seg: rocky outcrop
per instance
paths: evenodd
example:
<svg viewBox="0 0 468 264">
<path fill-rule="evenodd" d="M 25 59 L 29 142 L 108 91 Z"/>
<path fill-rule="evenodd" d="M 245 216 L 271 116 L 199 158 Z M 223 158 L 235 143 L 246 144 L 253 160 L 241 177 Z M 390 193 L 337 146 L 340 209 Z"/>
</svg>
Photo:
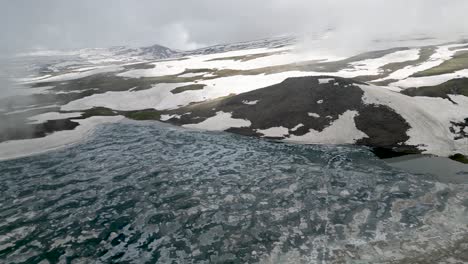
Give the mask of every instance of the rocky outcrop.
<svg viewBox="0 0 468 264">
<path fill-rule="evenodd" d="M 334 136 L 342 137 L 338 135 L 320 135 L 324 133 L 340 132 L 335 130 L 327 130 L 348 113 L 354 113 L 350 125 L 361 131 L 363 136 L 359 138 L 349 138 L 343 142 L 336 143 L 350 143 L 388 149 L 399 152 L 419 152 L 416 147 L 405 143 L 409 138 L 407 132 L 410 128 L 408 122 L 391 108 L 383 105 L 368 104 L 363 101 L 364 92 L 360 86 L 366 84 L 349 79 L 327 76 L 310 77 L 290 78 L 281 83 L 272 86 L 242 94 L 216 100 L 191 105 L 166 112 L 173 117 L 166 121 L 178 125 L 199 124 L 215 116 L 220 112 L 231 113 L 231 118 L 236 119 L 248 120 L 252 125 L 241 127 L 231 127 L 225 130 L 231 132 L 251 136 L 255 136 L 295 141 L 310 141 L 308 143 L 334 143 L 321 141 L 324 137 L 333 139 Z M 261 133 L 275 128 L 283 134 L 267 133 Z M 306 136 L 313 131 L 317 136 L 315 142 L 313 136 Z M 343 134 L 351 127 L 341 127 Z"/>
</svg>

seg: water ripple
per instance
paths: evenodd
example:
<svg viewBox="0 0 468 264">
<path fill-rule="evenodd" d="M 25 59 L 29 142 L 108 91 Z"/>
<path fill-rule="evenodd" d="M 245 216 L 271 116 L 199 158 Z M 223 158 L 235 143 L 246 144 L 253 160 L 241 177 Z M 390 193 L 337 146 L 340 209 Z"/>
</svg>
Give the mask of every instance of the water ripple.
<svg viewBox="0 0 468 264">
<path fill-rule="evenodd" d="M 439 250 L 456 257 L 457 243 L 466 239 L 466 211 L 461 198 L 468 193 L 465 185 L 452 185 L 435 182 L 391 168 L 361 148 L 342 146 L 312 146 L 281 144 L 227 134 L 190 131 L 157 125 L 114 124 L 100 128 L 94 137 L 81 144 L 65 150 L 0 163 L 0 259 L 10 263 L 38 263 L 46 260 L 50 263 L 278 263 L 345 263 L 357 260 L 370 263 L 398 260 L 403 263 L 418 257 L 444 256 Z M 439 236 L 437 247 L 425 238 Z"/>
</svg>

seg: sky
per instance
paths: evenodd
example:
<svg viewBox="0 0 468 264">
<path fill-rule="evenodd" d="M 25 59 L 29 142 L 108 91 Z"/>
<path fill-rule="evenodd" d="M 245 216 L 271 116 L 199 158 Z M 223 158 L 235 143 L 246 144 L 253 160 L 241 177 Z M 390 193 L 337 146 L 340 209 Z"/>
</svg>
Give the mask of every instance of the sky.
<svg viewBox="0 0 468 264">
<path fill-rule="evenodd" d="M 105 47 L 117 45 L 141 46 L 159 44 L 173 48 L 186 50 L 214 44 L 257 39 L 281 35 L 302 35 L 306 36 L 323 33 L 330 29 L 336 31 L 337 41 L 351 45 L 355 43 L 363 44 L 372 39 L 403 35 L 424 34 L 434 36 L 453 37 L 468 33 L 468 23 L 464 22 L 468 8 L 468 0 L 234 0 L 78 0 L 0 0 L 0 54 L 8 54 L 37 49 L 72 49 L 90 47 Z"/>
</svg>

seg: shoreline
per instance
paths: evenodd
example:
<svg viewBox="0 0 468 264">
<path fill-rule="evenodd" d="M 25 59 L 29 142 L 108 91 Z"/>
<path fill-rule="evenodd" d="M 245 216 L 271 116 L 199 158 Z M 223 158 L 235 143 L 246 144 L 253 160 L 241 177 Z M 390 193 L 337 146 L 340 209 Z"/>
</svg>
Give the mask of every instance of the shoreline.
<svg viewBox="0 0 468 264">
<path fill-rule="evenodd" d="M 96 116 L 85 119 L 70 119 L 81 124 L 72 130 L 64 130 L 52 133 L 44 137 L 28 139 L 7 141 L 0 143 L 0 161 L 3 161 L 26 157 L 44 153 L 68 147 L 81 142 L 94 131 L 96 127 L 102 124 L 115 123 L 119 122 L 125 117 L 121 116 Z"/>
<path fill-rule="evenodd" d="M 94 132 L 98 125 L 115 123 L 150 124 L 158 123 L 158 125 L 183 129 L 193 130 L 195 129 L 178 126 L 164 122 L 153 120 L 137 120 L 131 119 L 122 115 L 114 116 L 92 116 L 88 118 L 83 118 L 70 119 L 68 120 L 80 123 L 74 130 L 62 130 L 54 132 L 44 137 L 40 137 L 27 139 L 6 141 L 0 143 L 0 162 L 10 160 L 41 154 L 69 147 L 79 143 L 83 141 Z M 419 171 L 410 165 L 413 161 L 417 161 L 434 160 L 443 168 L 468 166 L 468 165 L 450 158 L 451 157 L 444 157 L 431 154 L 417 154 L 413 153 L 397 152 L 387 149 L 376 147 L 365 146 L 357 144 L 344 144 L 367 148 L 369 152 L 372 152 L 375 157 L 385 162 L 392 167 L 402 168 L 406 171 L 419 173 Z M 305 144 L 303 143 L 286 141 L 264 138 L 266 140 L 275 143 L 298 144 Z M 424 173 L 430 174 L 431 170 L 426 170 Z M 329 144 L 337 146 L 341 144 Z M 307 143 L 306 145 L 315 145 L 313 144 Z M 316 145 L 324 145 L 318 143 Z"/>
</svg>

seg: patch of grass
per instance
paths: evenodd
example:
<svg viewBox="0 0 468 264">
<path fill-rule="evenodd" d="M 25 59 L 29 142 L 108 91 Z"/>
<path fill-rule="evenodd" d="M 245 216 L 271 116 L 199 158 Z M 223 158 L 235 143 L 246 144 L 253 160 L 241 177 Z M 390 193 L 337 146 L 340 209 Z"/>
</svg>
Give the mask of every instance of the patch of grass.
<svg viewBox="0 0 468 264">
<path fill-rule="evenodd" d="M 213 72 L 213 69 L 205 68 L 200 68 L 196 69 L 184 69 L 186 70 L 178 75 L 178 76 L 187 74 L 202 73 Z"/>
<path fill-rule="evenodd" d="M 175 58 L 167 59 L 167 61 L 182 61 L 187 60 L 190 58 L 188 57 L 183 57 L 179 58 Z"/>
<path fill-rule="evenodd" d="M 125 70 L 129 70 L 142 69 L 151 69 L 156 67 L 156 65 L 155 64 L 145 63 L 137 63 L 139 64 L 135 64 L 127 65 L 123 66 Z"/>
<path fill-rule="evenodd" d="M 48 94 L 38 94 L 19 96 L 6 100 L 0 99 L 0 104 L 4 108 L 9 109 L 11 104 L 18 107 L 25 107 L 32 104 L 32 102 L 36 105 L 50 105 L 54 104 L 63 105 L 78 99 L 96 94 L 100 94 L 111 91 L 127 91 L 131 89 L 136 91 L 150 89 L 156 84 L 165 83 L 185 83 L 196 82 L 197 77 L 179 77 L 176 75 L 172 75 L 153 77 L 131 78 L 127 78 L 108 73 L 103 73 L 64 82 L 59 81 L 55 82 L 35 83 L 31 88 L 49 86 L 54 86 L 50 91 L 59 92 L 66 92 L 56 94 L 52 93 Z M 81 92 L 65 93 L 69 91 L 79 91 Z"/>
<path fill-rule="evenodd" d="M 430 46 L 428 47 L 422 47 L 420 50 L 418 59 L 414 60 L 407 61 L 387 64 L 381 67 L 382 73 L 377 75 L 367 76 L 360 76 L 356 77 L 357 80 L 367 82 L 378 79 L 384 78 L 396 71 L 402 69 L 406 67 L 420 64 L 430 59 L 430 57 L 436 52 L 436 47 Z M 384 81 L 376 82 L 372 83 L 376 85 L 386 86 L 391 83 L 399 80 L 394 80 L 390 79 Z"/>
<path fill-rule="evenodd" d="M 468 45 L 464 45 L 466 46 L 455 47 L 449 48 L 450 51 L 459 50 L 460 49 L 464 49 L 468 48 Z"/>
<path fill-rule="evenodd" d="M 455 161 L 460 162 L 466 164 L 468 164 L 468 157 L 465 156 L 465 155 L 458 153 L 456 154 L 449 157 L 449 158 Z"/>
<path fill-rule="evenodd" d="M 47 103 L 54 103 L 65 104 L 74 100 L 95 94 L 104 93 L 110 91 L 127 91 L 133 88 L 135 91 L 149 89 L 155 85 L 161 83 L 195 83 L 201 76 L 187 77 L 179 77 L 179 75 L 190 73 L 211 73 L 213 76 L 202 78 L 207 80 L 224 77 L 243 75 L 273 74 L 288 71 L 307 71 L 330 72 L 337 71 L 349 66 L 349 63 L 365 59 L 377 58 L 401 50 L 405 50 L 405 48 L 398 48 L 388 50 L 369 52 L 340 61 L 332 62 L 325 62 L 318 60 L 314 60 L 275 66 L 246 70 L 224 69 L 188 69 L 181 74 L 152 77 L 130 78 L 115 75 L 115 73 L 103 73 L 64 82 L 51 82 L 37 83 L 32 87 L 54 86 L 52 90 L 56 92 L 83 91 L 80 93 L 53 95 L 39 95 L 34 97 L 35 101 Z M 252 54 L 237 59 L 252 59 L 272 54 Z M 136 64 L 131 67 L 140 67 L 144 68 L 150 66 L 143 64 Z"/>
<path fill-rule="evenodd" d="M 408 48 L 395 48 L 393 49 L 377 51 L 364 53 L 344 60 L 331 62 L 323 62 L 323 60 L 313 60 L 287 64 L 279 65 L 247 70 L 225 69 L 199 69 L 199 71 L 193 70 L 186 70 L 183 74 L 188 73 L 209 72 L 213 74 L 213 76 L 204 78 L 205 80 L 240 75 L 247 75 L 272 74 L 290 71 L 305 71 L 328 72 L 333 72 L 338 71 L 349 66 L 350 63 L 368 59 L 375 59 L 397 51 L 406 50 Z M 240 56 L 238 57 L 228 57 L 223 59 L 241 58 L 246 56 Z M 380 78 L 380 76 L 376 76 L 375 78 Z"/>
<path fill-rule="evenodd" d="M 103 107 L 96 107 L 87 110 L 86 109 L 80 118 L 83 119 L 88 118 L 94 116 L 111 116 L 122 115 L 130 119 L 137 120 L 159 120 L 160 118 L 161 112 L 154 109 L 149 109 L 133 111 L 118 111 Z"/>
<path fill-rule="evenodd" d="M 432 46 L 430 47 L 424 47 L 420 49 L 419 58 L 416 60 L 407 61 L 403 62 L 391 63 L 383 66 L 382 69 L 385 73 L 390 73 L 398 70 L 408 66 L 415 65 L 422 63 L 428 60 L 435 52 L 437 48 Z"/>
<path fill-rule="evenodd" d="M 454 94 L 468 96 L 468 78 L 460 78 L 458 79 L 453 79 L 440 85 L 423 87 L 415 88 L 409 88 L 400 92 L 410 96 L 420 96 L 435 97 L 439 97 L 449 99 L 448 94 Z"/>
<path fill-rule="evenodd" d="M 118 115 L 118 112 L 114 111 L 111 109 L 103 107 L 94 107 L 94 108 L 86 110 L 84 112 L 81 117 L 82 118 L 84 119 L 87 118 L 94 116 L 113 116 Z"/>
<path fill-rule="evenodd" d="M 238 56 L 225 57 L 219 58 L 215 58 L 207 61 L 218 61 L 231 60 L 244 62 L 257 59 L 260 58 L 275 55 L 282 54 L 286 52 L 287 51 L 283 51 L 279 52 L 271 52 L 267 53 L 251 54 L 244 55 Z"/>
<path fill-rule="evenodd" d="M 424 71 L 418 72 L 412 75 L 411 77 L 421 77 L 438 75 L 456 72 L 457 71 L 465 69 L 468 69 L 468 51 L 460 51 L 455 54 L 453 58 L 448 60 L 444 62 L 440 65 L 429 69 Z"/>
<path fill-rule="evenodd" d="M 126 112 L 122 112 L 122 114 L 126 117 L 130 119 L 142 121 L 145 120 L 160 120 L 161 114 L 161 112 L 154 109 L 145 109 L 147 110 L 132 111 Z"/>
<path fill-rule="evenodd" d="M 98 93 L 102 93 L 110 91 L 127 91 L 133 88 L 136 90 L 143 90 L 151 88 L 154 85 L 160 83 L 175 83 L 192 82 L 197 79 L 194 77 L 179 77 L 175 75 L 170 75 L 154 77 L 128 78 L 114 75 L 114 74 L 105 73 L 103 74 L 97 74 L 65 82 L 55 82 L 39 83 L 32 86 L 34 87 L 55 86 L 52 90 L 58 92 L 62 92 L 82 90 L 92 94 Z M 93 87 L 96 90 L 88 90 Z"/>
<path fill-rule="evenodd" d="M 409 48 L 394 48 L 392 49 L 368 52 L 339 61 L 325 62 L 318 60 L 313 60 L 274 66 L 248 70 L 232 70 L 234 69 L 211 70 L 215 77 L 212 78 L 227 77 L 237 75 L 248 75 L 271 74 L 279 73 L 287 71 L 303 71 L 326 72 L 336 72 L 341 70 L 350 66 L 351 63 L 369 59 L 376 59 L 395 52 L 407 50 Z M 365 82 L 386 77 L 393 72 L 407 66 L 416 65 L 428 60 L 430 56 L 434 54 L 436 47 L 421 47 L 420 56 L 417 60 L 408 61 L 397 63 L 390 63 L 382 67 L 383 73 L 378 75 L 370 76 L 359 76 L 355 79 Z"/>
<path fill-rule="evenodd" d="M 203 84 L 192 84 L 190 85 L 189 85 L 178 87 L 172 90 L 171 89 L 171 93 L 176 94 L 181 93 L 186 91 L 195 90 L 201 90 L 207 85 Z"/>
<path fill-rule="evenodd" d="M 129 78 L 114 75 L 116 73 L 102 73 L 64 82 L 53 82 L 37 83 L 32 87 L 55 86 L 51 90 L 56 92 L 81 91 L 80 93 L 44 94 L 29 96 L 36 104 L 44 105 L 49 104 L 57 104 L 62 105 L 78 99 L 96 94 L 101 94 L 110 91 L 127 91 L 131 89 L 135 91 L 150 89 L 156 84 L 165 83 L 189 83 L 196 84 L 202 77 L 198 76 L 188 77 L 179 77 L 180 74 L 153 77 Z M 317 60 L 313 60 L 295 63 L 286 64 L 247 70 L 225 69 L 188 69 L 182 74 L 191 73 L 211 73 L 212 76 L 202 78 L 205 80 L 209 80 L 217 78 L 244 75 L 274 74 L 289 71 L 302 71 L 331 72 L 338 71 L 349 66 L 350 63 L 367 59 L 378 58 L 397 51 L 406 50 L 408 48 L 397 48 L 387 50 L 368 52 L 341 61 L 327 62 Z M 420 60 L 394 64 L 390 64 L 383 67 L 389 71 L 381 75 L 389 74 L 392 71 L 404 66 L 413 64 L 429 56 L 433 52 L 433 48 L 422 48 Z M 196 85 L 173 90 L 176 93 L 188 90 L 202 89 L 201 86 Z M 384 76 L 358 76 L 356 80 L 368 81 L 383 77 Z M 253 54 L 241 59 L 252 59 L 261 55 L 260 54 Z M 131 67 L 150 67 L 146 64 L 136 64 Z"/>
</svg>

